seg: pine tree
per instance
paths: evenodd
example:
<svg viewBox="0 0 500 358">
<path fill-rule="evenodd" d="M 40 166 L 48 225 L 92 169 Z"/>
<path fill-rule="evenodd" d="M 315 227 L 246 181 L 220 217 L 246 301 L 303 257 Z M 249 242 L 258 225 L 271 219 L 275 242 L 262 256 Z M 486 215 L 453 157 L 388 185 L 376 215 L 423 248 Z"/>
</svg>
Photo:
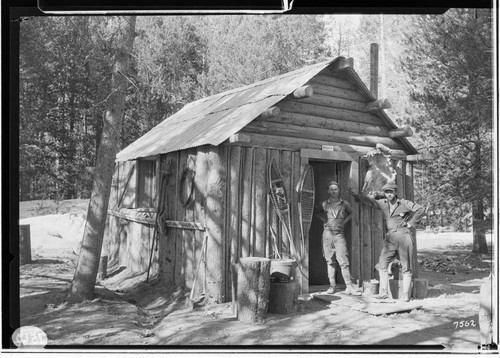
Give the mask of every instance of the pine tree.
<svg viewBox="0 0 500 358">
<path fill-rule="evenodd" d="M 436 206 L 460 207 L 462 203 L 470 203 L 472 208 L 473 226 L 473 253 L 487 253 L 485 230 L 491 227 L 491 223 L 485 216 L 485 210 L 492 207 L 492 96 L 493 92 L 492 69 L 491 10 L 453 9 L 441 16 L 433 15 L 415 17 L 415 32 L 407 37 L 407 55 L 403 62 L 405 68 L 411 79 L 412 87 L 411 97 L 417 114 L 412 123 L 428 147 L 423 149 L 434 153 L 436 159 L 427 166 L 426 171 L 429 177 L 427 181 L 427 200 Z"/>
<path fill-rule="evenodd" d="M 110 29 L 115 37 L 113 64 L 111 82 L 111 92 L 107 101 L 108 108 L 106 114 L 98 153 L 92 190 L 82 244 L 77 265 L 68 296 L 69 302 L 79 302 L 93 297 L 102 246 L 115 158 L 120 146 L 120 136 L 125 105 L 125 95 L 129 84 L 129 77 L 130 57 L 132 52 L 135 35 L 136 16 L 109 18 Z"/>
</svg>

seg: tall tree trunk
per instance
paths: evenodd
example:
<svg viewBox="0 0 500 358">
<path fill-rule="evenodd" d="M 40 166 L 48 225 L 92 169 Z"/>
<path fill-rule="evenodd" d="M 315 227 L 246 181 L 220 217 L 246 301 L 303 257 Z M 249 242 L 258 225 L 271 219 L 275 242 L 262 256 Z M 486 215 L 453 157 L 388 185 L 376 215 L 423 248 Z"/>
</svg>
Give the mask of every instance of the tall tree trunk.
<svg viewBox="0 0 500 358">
<path fill-rule="evenodd" d="M 485 233 L 484 208 L 482 197 L 475 200 L 472 206 L 473 232 L 473 243 L 472 252 L 480 254 L 487 254 L 488 250 Z"/>
<path fill-rule="evenodd" d="M 119 148 L 123 114 L 125 105 L 125 95 L 128 83 L 126 77 L 129 67 L 130 55 L 132 51 L 135 32 L 136 16 L 121 17 L 122 24 L 118 28 L 116 36 L 117 41 L 112 72 L 111 95 L 108 102 L 108 108 L 106 112 L 101 140 L 97 158 L 91 198 L 90 200 L 82 245 L 74 277 L 69 292 L 68 300 L 74 303 L 93 298 L 98 267 L 101 253 L 113 171 L 116 154 Z"/>
<path fill-rule="evenodd" d="M 488 254 L 488 248 L 486 243 L 485 228 L 483 196 L 479 195 L 473 200 L 472 207 L 473 243 L 472 252 L 480 254 Z M 477 178 L 477 182 L 481 183 L 482 182 L 479 174 L 482 169 L 482 152 L 481 143 L 482 142 L 478 141 L 475 146 L 475 157 Z"/>
</svg>

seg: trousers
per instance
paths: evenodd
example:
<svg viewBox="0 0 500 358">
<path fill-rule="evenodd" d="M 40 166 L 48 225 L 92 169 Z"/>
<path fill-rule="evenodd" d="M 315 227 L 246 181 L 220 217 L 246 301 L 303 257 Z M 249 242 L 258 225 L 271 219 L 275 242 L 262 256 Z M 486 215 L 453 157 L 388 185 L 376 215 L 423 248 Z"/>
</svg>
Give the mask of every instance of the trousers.
<svg viewBox="0 0 500 358">
<path fill-rule="evenodd" d="M 391 262 L 398 256 L 402 266 L 402 273 L 411 274 L 413 266 L 413 237 L 409 228 L 404 227 L 394 230 L 390 230 L 385 236 L 382 249 L 379 260 L 379 266 L 382 270 L 386 270 Z"/>
<path fill-rule="evenodd" d="M 335 263 L 335 259 L 337 260 L 341 268 L 348 268 L 349 266 L 347 244 L 344 235 L 342 231 L 333 231 L 327 228 L 325 228 L 323 232 L 322 240 L 323 252 L 324 257 L 328 265 L 331 265 Z"/>
</svg>

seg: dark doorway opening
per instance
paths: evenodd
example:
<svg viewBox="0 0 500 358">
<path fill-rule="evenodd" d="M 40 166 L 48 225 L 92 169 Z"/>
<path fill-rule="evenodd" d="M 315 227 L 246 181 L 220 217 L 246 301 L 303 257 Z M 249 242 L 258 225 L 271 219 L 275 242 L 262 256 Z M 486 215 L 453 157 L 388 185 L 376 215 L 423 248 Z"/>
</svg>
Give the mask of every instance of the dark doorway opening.
<svg viewBox="0 0 500 358">
<path fill-rule="evenodd" d="M 321 161 L 308 161 L 313 168 L 315 185 L 315 206 L 321 209 L 321 203 L 329 197 L 327 190 L 327 184 L 333 180 L 339 182 L 341 189 L 341 197 L 345 200 L 350 201 L 348 195 L 348 182 L 349 178 L 350 162 L 336 161 Z M 322 243 L 323 222 L 314 215 L 309 233 L 309 285 L 329 285 L 326 262 L 323 255 Z M 351 234 L 350 225 L 346 225 L 345 234 L 347 245 L 349 252 L 349 259 L 351 259 Z M 340 270 L 337 263 L 336 282 L 338 286 L 345 285 Z"/>
</svg>

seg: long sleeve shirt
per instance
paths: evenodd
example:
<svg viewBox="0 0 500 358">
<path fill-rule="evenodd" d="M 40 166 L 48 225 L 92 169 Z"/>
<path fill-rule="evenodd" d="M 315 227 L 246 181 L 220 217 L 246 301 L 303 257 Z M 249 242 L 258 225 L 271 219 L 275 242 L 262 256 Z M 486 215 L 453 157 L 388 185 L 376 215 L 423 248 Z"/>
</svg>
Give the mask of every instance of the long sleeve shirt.
<svg viewBox="0 0 500 358">
<path fill-rule="evenodd" d="M 397 199 L 394 205 L 392 207 L 387 199 L 378 199 L 380 200 L 375 200 L 378 206 L 381 210 L 388 230 L 396 230 L 402 227 L 406 227 L 407 225 L 414 226 L 421 220 L 426 210 L 420 205 L 405 199 Z"/>
</svg>

